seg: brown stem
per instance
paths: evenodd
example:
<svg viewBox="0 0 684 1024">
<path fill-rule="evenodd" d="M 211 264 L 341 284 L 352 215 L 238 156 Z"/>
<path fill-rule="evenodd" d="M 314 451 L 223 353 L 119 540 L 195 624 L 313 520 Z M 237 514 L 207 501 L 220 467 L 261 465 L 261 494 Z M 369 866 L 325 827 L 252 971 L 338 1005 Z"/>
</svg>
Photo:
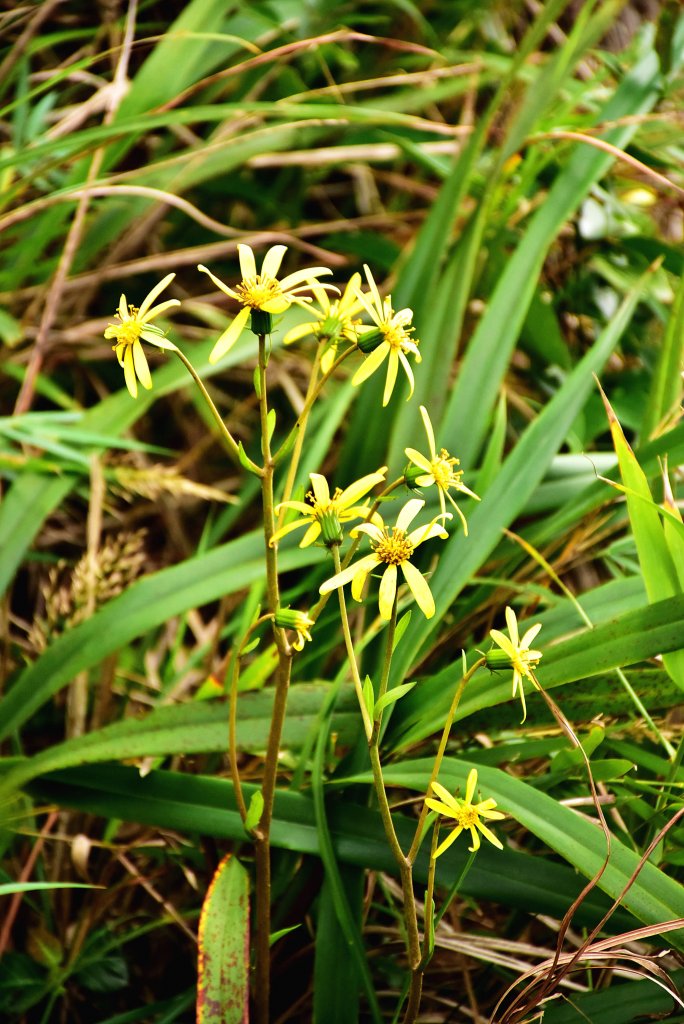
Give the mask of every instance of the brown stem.
<svg viewBox="0 0 684 1024">
<path fill-rule="evenodd" d="M 270 1024 L 270 946 L 271 890 L 270 834 L 282 732 L 285 717 L 290 677 L 292 650 L 287 641 L 284 630 L 273 625 L 274 639 L 278 653 L 273 710 L 264 767 L 262 790 L 264 805 L 259 825 L 255 833 L 256 855 L 256 899 L 255 992 L 256 1024 Z M 275 531 L 273 481 L 275 464 L 272 456 L 269 437 L 266 377 L 266 338 L 263 334 L 259 336 L 258 393 L 264 466 L 261 478 L 264 521 L 268 609 L 270 614 L 275 615 L 280 602 L 277 562 L 277 548 L 270 543 Z"/>
</svg>

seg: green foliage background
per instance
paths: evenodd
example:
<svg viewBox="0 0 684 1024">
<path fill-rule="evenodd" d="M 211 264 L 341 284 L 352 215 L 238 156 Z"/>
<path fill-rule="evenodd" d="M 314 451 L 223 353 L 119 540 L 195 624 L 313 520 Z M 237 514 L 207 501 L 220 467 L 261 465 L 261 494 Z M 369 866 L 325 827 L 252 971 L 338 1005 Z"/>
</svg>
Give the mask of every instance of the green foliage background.
<svg viewBox="0 0 684 1024">
<path fill-rule="evenodd" d="M 395 308 L 412 307 L 423 358 L 412 403 L 401 392 L 382 410 L 380 382 L 355 391 L 343 375 L 331 382 L 310 431 L 297 484 L 320 470 L 341 486 L 383 464 L 400 474 L 406 445 L 422 447 L 421 403 L 482 501 L 468 509 L 469 537 L 453 533 L 430 577 L 438 613 L 429 622 L 415 612 L 397 650 L 394 681 L 419 680 L 392 711 L 382 755 L 397 802 L 425 789 L 433 747 L 461 672 L 461 649 L 472 657 L 511 603 L 525 624 L 543 622 L 541 679 L 587 742 L 614 834 L 611 864 L 574 918 L 576 932 L 594 925 L 639 868 L 604 935 L 684 917 L 682 829 L 676 824 L 642 867 L 639 858 L 680 805 L 683 592 L 680 521 L 659 517 L 665 459 L 675 492 L 684 450 L 680 413 L 684 302 L 681 282 L 684 18 L 676 2 L 655 4 L 647 19 L 621 0 L 525 3 L 238 3 L 192 0 L 188 4 L 36 5 L 3 14 L 0 66 L 0 327 L 2 371 L 0 561 L 3 602 L 0 881 L 85 881 L 101 888 L 4 896 L 10 927 L 0 931 L 0 1012 L 22 1021 L 184 1021 L 193 1019 L 196 917 L 212 873 L 228 848 L 250 857 L 227 776 L 223 657 L 264 594 L 257 488 L 233 468 L 180 363 L 154 356 L 154 389 L 131 400 L 103 332 L 123 292 L 135 303 L 170 270 L 182 305 L 171 336 L 189 353 L 234 433 L 254 453 L 259 417 L 253 399 L 254 344 L 247 334 L 217 367 L 207 357 L 232 312 L 195 269 L 204 262 L 226 281 L 236 277 L 236 245 L 288 244 L 288 267 L 328 264 L 341 284 L 365 262 L 391 287 Z M 388 1020 L 400 985 L 400 924 L 393 870 L 370 789 L 332 607 L 295 666 L 274 826 L 276 928 L 298 927 L 273 947 L 278 1020 Z M 558 921 L 606 855 L 603 835 L 593 822 L 585 773 L 541 702 L 532 695 L 528 721 L 520 728 L 508 678 L 480 674 L 464 695 L 442 781 L 456 789 L 476 764 L 482 787 L 508 814 L 505 851 L 481 850 L 439 932 L 423 1005 L 435 1020 L 486 1018 L 518 973 L 551 955 Z M 548 1006 L 544 1021 L 626 1022 L 673 1001 L 650 983 L 613 978 L 608 970 Z M 272 654 L 265 639 L 243 674 L 238 728 L 246 775 L 257 785 L 270 715 Z M 307 381 L 307 348 L 282 350 L 276 337 L 271 369 L 280 437 L 298 412 Z M 323 552 L 282 547 L 285 601 L 305 608 L 331 570 Z M 376 675 L 382 651 L 372 605 L 358 627 L 365 672 Z M 598 375 L 637 458 L 618 442 L 620 469 L 593 374 Z M 458 843 L 439 862 L 438 881 L 447 891 L 468 857 Z M 415 804 L 397 810 L 398 832 L 410 835 Z M 652 946 L 682 948 L 682 931 L 663 936 Z M 629 500 L 596 475 L 623 481 Z"/>
</svg>

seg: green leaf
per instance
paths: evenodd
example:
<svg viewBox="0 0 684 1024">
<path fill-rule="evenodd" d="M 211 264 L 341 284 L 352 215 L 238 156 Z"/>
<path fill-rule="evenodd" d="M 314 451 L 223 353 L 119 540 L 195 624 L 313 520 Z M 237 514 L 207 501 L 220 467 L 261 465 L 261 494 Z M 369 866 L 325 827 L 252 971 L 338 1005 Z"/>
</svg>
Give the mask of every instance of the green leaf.
<svg viewBox="0 0 684 1024">
<path fill-rule="evenodd" d="M 248 833 L 252 832 L 260 822 L 264 806 L 264 802 L 263 795 L 261 790 L 256 790 L 252 795 L 250 801 L 246 818 L 244 823 L 245 831 Z"/>
<path fill-rule="evenodd" d="M 104 888 L 101 886 L 76 883 L 29 882 L 21 883 L 16 883 L 6 883 L 0 884 L 0 896 L 9 895 L 16 893 L 31 892 L 45 890 L 78 888 L 76 889 L 93 889 Z"/>
<path fill-rule="evenodd" d="M 544 653 L 537 674 L 545 689 L 591 677 L 677 649 L 684 634 L 684 596 L 631 610 L 592 628 L 573 630 L 573 636 L 546 648 L 541 632 L 535 642 Z M 422 683 L 396 710 L 391 723 L 391 733 L 394 747 L 412 744 L 441 728 L 459 676 L 460 667 L 451 668 Z M 469 683 L 459 705 L 456 720 L 462 720 L 477 711 L 511 700 L 510 673 L 491 675 L 481 670 Z M 530 622 L 519 624 L 522 631 L 529 627 Z"/>
<path fill-rule="evenodd" d="M 590 879 L 602 868 L 606 855 L 606 841 L 602 830 L 593 822 L 579 815 L 536 788 L 499 770 L 445 757 L 440 772 L 440 781 L 452 792 L 464 785 L 470 768 L 478 767 L 480 789 L 483 794 L 496 800 L 499 809 L 504 811 Z M 645 924 L 658 924 L 684 917 L 684 887 L 648 862 L 639 867 L 639 855 L 612 836 L 609 862 L 598 883 L 599 888 L 615 899 L 619 897 L 636 872 L 636 877 L 621 899 L 621 904 Z M 387 785 L 396 785 L 424 793 L 434 764 L 429 758 L 384 767 L 383 774 Z M 667 934 L 667 942 L 684 951 L 684 929 Z M 371 773 L 360 773 L 343 782 L 371 782 Z"/>
<path fill-rule="evenodd" d="M 369 717 L 370 721 L 373 721 L 374 715 L 375 696 L 372 682 L 369 676 L 367 675 L 364 682 L 363 689 L 363 695 L 364 701 Z"/>
<path fill-rule="evenodd" d="M 249 991 L 249 874 L 232 854 L 228 854 L 221 861 L 210 884 L 201 911 L 198 936 L 199 959 L 198 963 L 197 1024 L 247 1024 Z"/>
<path fill-rule="evenodd" d="M 652 380 L 643 420 L 642 428 L 643 436 L 648 437 L 675 411 L 681 399 L 682 388 L 680 371 L 684 360 L 684 275 L 680 279 L 674 303 L 668 319 L 664 337 L 659 353 L 657 365 Z"/>
<path fill-rule="evenodd" d="M 227 745 L 227 709 L 224 702 L 203 700 L 196 703 L 156 708 L 141 719 L 126 719 L 45 749 L 30 758 L 12 759 L 0 783 L 0 791 L 8 792 L 21 786 L 38 774 L 65 767 L 131 758 L 207 752 L 225 752 Z M 289 749 L 297 749 L 305 743 L 330 689 L 329 684 L 294 684 L 290 690 L 282 740 Z M 240 749 L 257 753 L 266 749 L 272 716 L 273 689 L 241 694 L 238 701 L 237 743 Z M 332 723 L 342 742 L 353 743 L 359 728 L 358 706 L 353 688 L 350 684 L 341 690 Z"/>
<path fill-rule="evenodd" d="M 396 626 L 392 648 L 392 652 L 395 651 L 411 621 L 412 613 L 410 609 L 406 612 L 405 612 L 399 620 Z"/>
<path fill-rule="evenodd" d="M 70 769 L 34 780 L 29 788 L 39 799 L 105 816 L 188 832 L 242 841 L 245 834 L 230 780 L 168 771 L 154 771 L 142 778 L 135 768 L 109 764 Z M 582 887 L 574 870 L 541 857 L 506 849 L 500 852 L 483 844 L 460 892 L 475 899 L 493 899 L 529 913 L 563 915 Z M 342 862 L 396 874 L 398 869 L 387 843 L 379 813 L 350 799 L 348 793 L 338 800 L 332 786 L 328 785 L 325 820 L 331 857 Z M 301 793 L 277 791 L 271 836 L 274 847 L 322 857 L 321 830 L 312 799 Z M 440 858 L 440 866 L 451 877 L 458 877 L 468 859 L 467 849 L 456 844 Z M 609 905 L 600 893 L 593 892 L 580 909 L 576 923 L 594 923 Z M 407 850 L 415 833 L 415 819 L 395 812 L 393 818 L 399 841 Z M 427 884 L 429 850 L 422 849 L 416 861 L 414 875 L 417 883 Z M 622 913 L 613 920 L 617 928 L 633 927 L 633 918 Z M 247 800 L 256 787 L 246 784 L 243 789 Z M 482 785 L 489 789 L 489 779 L 483 781 L 485 769 L 479 766 Z"/>
<path fill-rule="evenodd" d="M 654 602 L 682 594 L 682 590 L 677 572 L 660 518 L 659 511 L 653 502 L 647 479 L 623 433 L 622 429 L 606 396 L 601 392 L 608 416 L 614 446 L 617 454 L 621 477 L 626 489 L 628 511 L 647 594 L 650 602 Z M 684 648 L 667 654 L 663 659 L 667 671 L 680 688 L 684 689 Z"/>
<path fill-rule="evenodd" d="M 378 700 L 375 706 L 374 716 L 377 720 L 385 708 L 389 705 L 401 699 L 406 694 L 412 690 L 417 683 L 414 681 L 409 683 L 399 685 L 388 691 Z"/>
</svg>

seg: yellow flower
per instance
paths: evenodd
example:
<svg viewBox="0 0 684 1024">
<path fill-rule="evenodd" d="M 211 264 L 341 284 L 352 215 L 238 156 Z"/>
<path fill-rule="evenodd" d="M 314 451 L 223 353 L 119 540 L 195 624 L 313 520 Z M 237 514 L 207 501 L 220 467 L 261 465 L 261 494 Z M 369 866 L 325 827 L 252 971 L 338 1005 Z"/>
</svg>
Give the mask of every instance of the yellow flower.
<svg viewBox="0 0 684 1024">
<path fill-rule="evenodd" d="M 254 254 L 250 246 L 240 243 L 237 247 L 242 281 L 232 290 L 203 265 L 197 266 L 200 271 L 206 273 L 220 290 L 241 304 L 242 308 L 229 326 L 219 338 L 209 358 L 210 362 L 214 363 L 227 353 L 240 336 L 252 311 L 274 314 L 282 313 L 293 304 L 305 305 L 311 300 L 299 294 L 317 284 L 317 278 L 321 275 L 333 273 L 326 267 L 315 267 L 297 271 L 278 281 L 277 276 L 287 246 L 281 245 L 272 246 L 267 252 L 262 263 L 261 272 L 257 273 Z"/>
<path fill-rule="evenodd" d="M 299 325 L 288 331 L 283 340 L 286 346 L 311 334 L 325 344 L 321 362 L 321 368 L 324 374 L 329 371 L 336 357 L 338 344 L 343 340 L 356 343 L 360 321 L 353 318 L 363 307 L 357 296 L 361 278 L 356 272 L 349 281 L 340 299 L 331 302 L 325 289 L 317 285 L 312 287 L 318 306 L 311 305 L 306 308 L 315 315 L 315 319 Z"/>
<path fill-rule="evenodd" d="M 275 614 L 275 624 L 280 627 L 294 630 L 296 633 L 296 639 L 291 646 L 299 652 L 303 649 L 305 641 L 313 641 L 309 629 L 316 623 L 307 613 L 289 608 L 280 608 Z"/>
<path fill-rule="evenodd" d="M 503 813 L 493 810 L 496 806 L 496 801 L 490 798 L 473 805 L 472 800 L 477 784 L 477 769 L 473 768 L 469 773 L 466 786 L 465 799 L 460 799 L 451 795 L 447 789 L 436 781 L 432 781 L 432 788 L 440 800 L 425 797 L 425 802 L 429 808 L 456 821 L 456 826 L 449 835 L 437 848 L 434 854 L 435 858 L 444 853 L 465 829 L 469 829 L 472 839 L 472 844 L 469 848 L 470 852 L 476 852 L 480 846 L 480 833 L 493 845 L 499 849 L 503 849 L 503 845 L 493 832 L 483 823 L 480 819 L 498 820 L 506 817 Z"/>
<path fill-rule="evenodd" d="M 381 579 L 379 593 L 379 608 L 381 617 L 386 620 L 390 619 L 396 593 L 398 569 L 400 565 L 404 577 L 417 603 L 427 618 L 433 617 L 435 610 L 434 601 L 427 582 L 410 560 L 416 548 L 425 541 L 437 537 L 447 539 L 448 535 L 444 528 L 435 520 L 408 533 L 408 527 L 426 503 L 419 499 L 412 499 L 400 510 L 395 527 L 388 528 L 378 515 L 377 522 L 361 524 L 352 530 L 352 536 L 364 531 L 371 539 L 373 553 L 362 558 L 325 582 L 319 589 L 323 595 L 352 581 L 352 596 L 360 601 L 368 574 L 379 565 L 386 566 Z"/>
<path fill-rule="evenodd" d="M 387 467 L 382 467 L 379 471 L 362 477 L 342 491 L 338 487 L 331 498 L 328 482 L 322 475 L 315 473 L 310 474 L 312 490 L 307 496 L 309 502 L 291 501 L 282 502 L 276 508 L 277 513 L 282 507 L 294 509 L 303 517 L 284 526 L 273 535 L 270 542 L 271 546 L 275 545 L 282 537 L 303 526 L 309 527 L 300 543 L 301 548 L 311 546 L 323 532 L 323 541 L 328 545 L 341 543 L 343 538 L 341 523 L 357 518 L 366 518 L 370 512 L 370 506 L 357 504 L 372 488 L 385 479 Z"/>
<path fill-rule="evenodd" d="M 437 485 L 442 515 L 445 513 L 445 496 L 450 502 L 460 518 L 464 529 L 464 535 L 468 535 L 467 522 L 461 510 L 449 493 L 450 488 L 466 494 L 479 501 L 479 497 L 462 482 L 463 471 L 454 468 L 460 464 L 458 459 L 451 456 L 447 450 L 443 448 L 437 453 L 432 425 L 426 408 L 421 405 L 420 410 L 427 436 L 430 454 L 429 460 L 413 448 L 405 448 L 405 454 L 424 474 L 415 477 L 415 484 L 421 488 L 433 484 Z"/>
<path fill-rule="evenodd" d="M 490 630 L 490 636 L 505 654 L 506 658 L 501 660 L 500 652 L 493 651 L 486 655 L 488 667 L 493 668 L 509 667 L 513 669 L 513 683 L 512 696 L 515 697 L 519 686 L 523 712 L 522 723 L 526 717 L 526 705 L 522 678 L 526 677 L 537 684 L 532 670 L 536 668 L 542 656 L 541 652 L 529 648 L 541 628 L 540 622 L 529 628 L 520 641 L 517 619 L 512 608 L 506 606 L 505 613 L 510 639 L 497 629 Z"/>
<path fill-rule="evenodd" d="M 413 354 L 417 362 L 421 361 L 417 340 L 409 337 L 414 329 L 411 325 L 413 313 L 408 307 L 395 313 L 392 307 L 390 295 L 382 300 L 369 268 L 364 265 L 370 292 L 370 297 L 357 290 L 357 295 L 376 327 L 364 326 L 359 328 L 359 348 L 370 353 L 351 379 L 354 386 L 360 384 L 379 368 L 386 358 L 388 360 L 387 373 L 382 405 L 387 406 L 395 385 L 399 364 L 401 364 L 409 381 L 410 391 L 408 398 L 412 395 L 414 387 L 413 373 L 407 358 L 407 353 Z"/>
<path fill-rule="evenodd" d="M 168 300 L 155 306 L 152 305 L 157 296 L 167 287 L 176 275 L 172 273 L 167 276 L 149 292 L 139 308 L 127 304 L 125 294 L 121 295 L 117 315 L 120 322 L 116 324 L 109 324 L 104 333 L 106 339 L 116 339 L 113 349 L 124 372 L 126 385 L 132 397 L 137 398 L 137 380 L 148 390 L 152 388 L 152 383 L 148 364 L 140 339 L 147 341 L 162 349 L 175 350 L 176 346 L 167 340 L 163 331 L 149 322 L 172 307 L 180 305 L 179 299 Z"/>
</svg>

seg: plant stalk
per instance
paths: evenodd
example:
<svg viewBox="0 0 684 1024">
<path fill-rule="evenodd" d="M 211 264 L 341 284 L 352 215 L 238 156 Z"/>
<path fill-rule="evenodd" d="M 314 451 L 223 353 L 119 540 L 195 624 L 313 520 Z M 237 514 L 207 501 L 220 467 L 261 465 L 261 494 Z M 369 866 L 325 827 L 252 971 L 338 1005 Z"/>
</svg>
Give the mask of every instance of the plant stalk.
<svg viewBox="0 0 684 1024">
<path fill-rule="evenodd" d="M 262 815 L 255 833 L 256 889 L 256 906 L 255 991 L 256 1024 L 270 1024 L 270 951 L 271 881 L 270 835 L 281 739 L 286 710 L 292 658 L 292 649 L 287 641 L 284 630 L 274 625 L 273 631 L 278 657 L 275 682 L 274 702 L 263 775 L 262 792 L 264 803 Z M 266 564 L 267 600 L 269 614 L 275 615 L 280 602 L 277 562 L 277 548 L 270 543 L 275 531 L 273 481 L 275 465 L 272 457 L 269 437 L 266 377 L 266 338 L 262 333 L 259 338 L 258 373 L 258 392 L 263 459 L 263 468 L 261 476 Z"/>
</svg>

